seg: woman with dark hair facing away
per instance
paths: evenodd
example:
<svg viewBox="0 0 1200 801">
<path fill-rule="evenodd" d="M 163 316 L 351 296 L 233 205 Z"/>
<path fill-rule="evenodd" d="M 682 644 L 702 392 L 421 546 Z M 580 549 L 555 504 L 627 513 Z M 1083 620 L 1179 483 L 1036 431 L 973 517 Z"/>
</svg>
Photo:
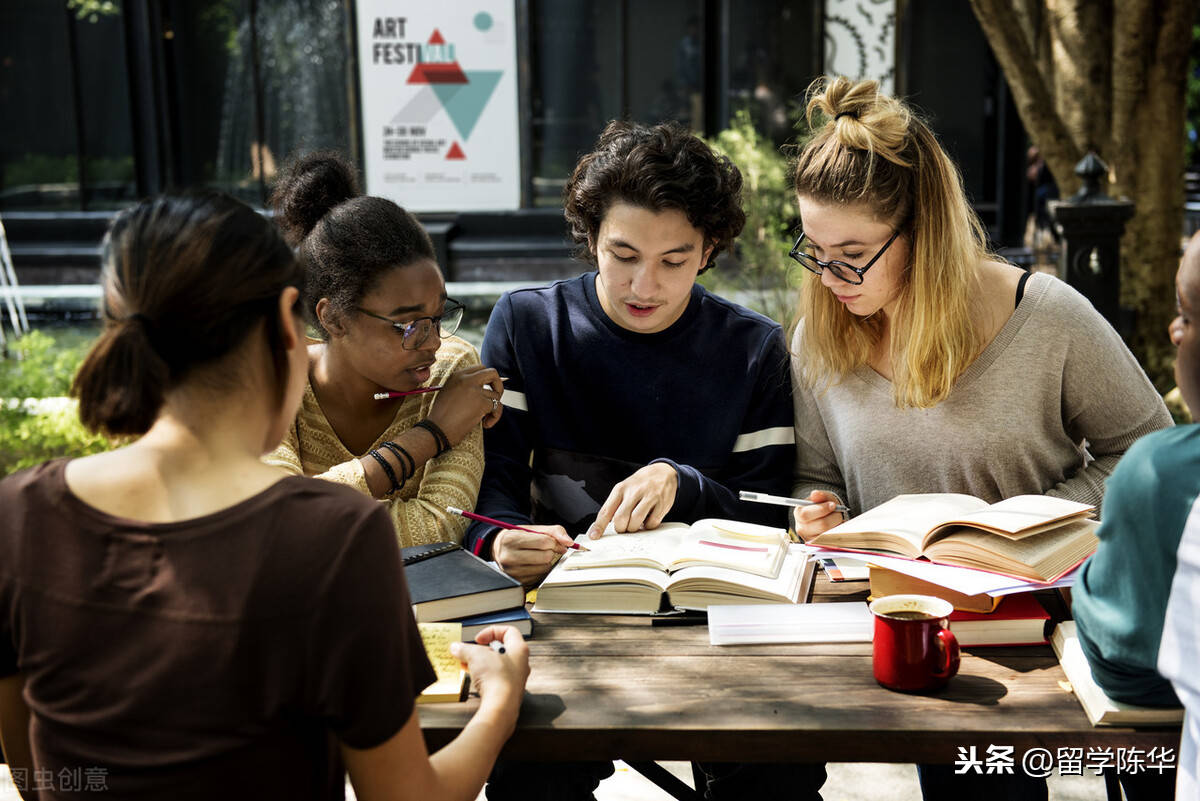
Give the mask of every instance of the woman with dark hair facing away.
<svg viewBox="0 0 1200 801">
<path fill-rule="evenodd" d="M 290 471 L 346 484 L 387 503 L 402 546 L 446 540 L 461 541 L 467 521 L 445 508 L 474 509 L 483 467 L 482 430 L 500 419 L 502 387 L 497 371 L 481 366 L 475 348 L 453 334 L 462 318 L 463 306 L 448 297 L 430 238 L 417 219 L 390 200 L 360 195 L 354 168 L 338 153 L 320 152 L 293 159 L 284 168 L 272 196 L 278 222 L 307 265 L 306 314 L 323 341 L 309 347 L 308 381 L 297 417 L 267 461 Z M 385 396 L 441 386 L 438 390 Z"/>
<path fill-rule="evenodd" d="M 104 330 L 79 370 L 73 387 L 82 421 L 91 428 L 138 438 L 124 448 L 84 458 L 49 462 L 0 481 L 0 739 L 15 776 L 41 776 L 25 798 L 56 799 L 93 797 L 98 789 L 126 799 L 342 799 L 345 763 L 359 799 L 473 799 L 514 723 L 528 670 L 526 645 L 514 628 L 491 627 L 476 638 L 483 645 L 501 638 L 507 654 L 474 643 L 453 648 L 479 685 L 481 708 L 456 739 L 431 757 L 426 752 L 414 703 L 433 675 L 412 615 L 392 522 L 378 504 L 347 487 L 288 474 L 261 461 L 292 423 L 306 382 L 308 361 L 299 306 L 304 270 L 273 224 L 227 195 L 207 193 L 152 198 L 116 217 L 103 243 Z M 87 771 L 86 788 L 69 777 Z"/>
<path fill-rule="evenodd" d="M 1172 424 L 1165 405 L 1122 340 L 1083 296 L 1048 274 L 1030 274 L 990 257 L 980 223 L 967 202 L 958 171 L 927 126 L 905 103 L 880 93 L 875 82 L 839 78 L 813 84 L 806 111 L 815 134 L 800 150 L 793 175 L 803 229 L 790 254 L 807 269 L 792 346 L 797 456 L 794 493 L 819 503 L 795 510 L 796 531 L 807 540 L 843 520 L 835 505 L 843 502 L 856 514 L 903 493 L 967 493 L 991 502 L 1022 494 L 1048 494 L 1099 505 L 1107 478 L 1126 449 L 1140 436 Z M 980 797 L 1045 797 L 1045 783 L 1022 776 L 954 776 L 940 768 L 921 772 L 926 798 L 959 797 L 978 781 Z"/>
</svg>

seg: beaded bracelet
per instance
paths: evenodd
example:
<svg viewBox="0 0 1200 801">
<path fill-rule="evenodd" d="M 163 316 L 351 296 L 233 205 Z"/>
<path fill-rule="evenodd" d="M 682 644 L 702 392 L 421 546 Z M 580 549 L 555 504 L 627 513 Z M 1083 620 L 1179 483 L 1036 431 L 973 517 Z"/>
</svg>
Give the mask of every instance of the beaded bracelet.
<svg viewBox="0 0 1200 801">
<path fill-rule="evenodd" d="M 391 485 L 391 489 L 386 492 L 385 495 L 391 495 L 400 489 L 401 484 L 397 480 L 394 470 L 383 455 L 376 449 L 369 451 L 369 453 L 379 464 L 390 481 Z"/>
<path fill-rule="evenodd" d="M 415 461 L 409 452 L 401 446 L 392 441 L 386 441 L 380 444 L 396 455 L 398 461 L 401 466 L 402 478 L 399 485 L 403 486 L 415 473 Z"/>
<path fill-rule="evenodd" d="M 435 441 L 436 449 L 435 457 L 441 455 L 450 449 L 451 445 L 449 439 L 439 426 L 428 419 L 423 419 L 414 424 L 414 428 L 422 428 L 429 432 Z"/>
</svg>

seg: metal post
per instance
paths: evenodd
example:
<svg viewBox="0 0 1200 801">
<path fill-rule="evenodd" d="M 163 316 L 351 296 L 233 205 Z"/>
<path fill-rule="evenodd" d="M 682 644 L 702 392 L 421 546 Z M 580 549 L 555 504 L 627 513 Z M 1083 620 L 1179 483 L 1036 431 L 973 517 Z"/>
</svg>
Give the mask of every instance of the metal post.
<svg viewBox="0 0 1200 801">
<path fill-rule="evenodd" d="M 0 219 L 0 290 L 4 295 L 5 302 L 15 336 L 19 337 L 29 332 L 29 326 L 23 300 L 17 292 L 19 286 L 7 241 L 5 227 Z M 0 320 L 0 345 L 7 355 L 7 343 L 4 337 L 2 318 Z"/>
<path fill-rule="evenodd" d="M 1087 297 L 1114 328 L 1121 332 L 1119 299 L 1120 287 L 1120 241 L 1126 222 L 1134 213 L 1134 204 L 1128 200 L 1111 198 L 1103 191 L 1102 182 L 1107 179 L 1108 167 L 1094 152 L 1090 152 L 1076 165 L 1075 172 L 1083 181 L 1083 187 L 1072 197 L 1064 201 L 1049 201 L 1048 209 L 1058 231 L 1064 240 L 1059 263 L 1059 276 Z"/>
</svg>

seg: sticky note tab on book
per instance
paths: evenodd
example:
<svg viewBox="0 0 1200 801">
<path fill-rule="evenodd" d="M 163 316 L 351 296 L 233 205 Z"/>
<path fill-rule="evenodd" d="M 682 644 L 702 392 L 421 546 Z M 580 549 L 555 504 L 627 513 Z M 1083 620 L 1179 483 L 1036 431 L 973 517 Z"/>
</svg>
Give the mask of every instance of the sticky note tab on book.
<svg viewBox="0 0 1200 801">
<path fill-rule="evenodd" d="M 458 659 L 450 653 L 450 643 L 461 641 L 462 629 L 461 623 L 436 622 L 438 623 L 422 622 L 418 626 L 427 655 L 435 671 L 436 677 L 435 681 L 421 693 L 417 700 L 417 704 L 445 702 L 455 702 L 465 700 L 469 684 L 469 675 Z"/>
</svg>

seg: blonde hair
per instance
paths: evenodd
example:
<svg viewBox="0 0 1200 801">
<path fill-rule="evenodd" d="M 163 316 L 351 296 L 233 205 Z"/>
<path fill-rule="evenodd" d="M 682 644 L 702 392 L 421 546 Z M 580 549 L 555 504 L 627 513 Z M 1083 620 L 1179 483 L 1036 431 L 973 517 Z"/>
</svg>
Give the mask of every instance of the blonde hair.
<svg viewBox="0 0 1200 801">
<path fill-rule="evenodd" d="M 947 397 L 958 378 L 976 358 L 984 345 L 970 313 L 979 264 L 988 256 L 982 227 L 966 199 L 960 174 L 926 123 L 900 100 L 880 93 L 876 82 L 839 78 L 816 80 L 809 88 L 806 116 L 814 135 L 800 150 L 794 166 L 795 192 L 824 204 L 865 205 L 878 220 L 890 222 L 910 246 L 909 260 L 902 273 L 895 313 L 890 321 L 890 348 L 896 404 L 900 407 L 932 407 Z M 864 318 L 851 313 L 811 274 L 805 275 L 797 318 L 804 327 L 804 346 L 798 355 L 809 386 L 835 383 L 852 370 L 865 365 L 884 331 L 879 314 Z"/>
</svg>

